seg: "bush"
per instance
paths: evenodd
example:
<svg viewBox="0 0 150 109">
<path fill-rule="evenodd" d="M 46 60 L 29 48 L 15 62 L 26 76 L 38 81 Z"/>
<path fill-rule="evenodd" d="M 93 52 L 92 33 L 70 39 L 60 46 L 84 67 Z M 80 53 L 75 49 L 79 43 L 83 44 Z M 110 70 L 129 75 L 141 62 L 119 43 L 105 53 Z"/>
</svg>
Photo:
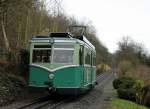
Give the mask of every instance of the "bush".
<svg viewBox="0 0 150 109">
<path fill-rule="evenodd" d="M 113 81 L 113 85 L 114 89 L 118 89 L 121 83 L 120 79 L 116 79 Z"/>
<path fill-rule="evenodd" d="M 19 65 L 20 71 L 20 72 L 24 73 L 28 72 L 29 68 L 28 65 L 29 67 L 29 51 L 25 50 L 26 49 L 21 49 L 20 52 L 19 56 L 20 56 L 19 64 L 20 66 Z"/>
<path fill-rule="evenodd" d="M 134 67 L 133 63 L 131 61 L 125 60 L 123 60 L 119 62 L 118 67 L 118 74 L 121 76 L 125 76 L 127 73 L 128 72 Z"/>
<path fill-rule="evenodd" d="M 18 64 L 19 68 L 18 68 L 20 73 L 18 74 L 21 76 L 25 78 L 27 82 L 28 76 L 29 72 L 28 74 L 29 70 L 29 51 L 25 50 L 26 49 L 21 49 L 19 53 L 19 63 Z"/>
<path fill-rule="evenodd" d="M 4 60 L 0 60 L 0 72 L 3 73 L 11 73 L 9 72 L 16 74 L 18 71 L 18 67 L 16 62 L 12 61 Z"/>
<path fill-rule="evenodd" d="M 142 104 L 146 105 L 146 106 L 150 107 L 150 85 L 146 85 L 148 86 L 143 87 L 141 93 L 142 91 Z"/>
<path fill-rule="evenodd" d="M 133 87 L 134 83 L 135 85 L 136 80 L 130 77 L 123 76 L 123 77 L 118 78 L 113 81 L 113 86 L 115 89 L 122 88 L 120 87 L 127 89 L 125 88 L 129 88 Z"/>
<path fill-rule="evenodd" d="M 127 99 L 128 100 L 135 101 L 136 99 L 136 90 L 131 88 L 129 89 L 119 88 L 117 91 L 119 98 Z"/>
<path fill-rule="evenodd" d="M 4 105 L 10 102 L 11 102 L 16 99 L 16 96 L 17 98 L 20 93 L 21 95 L 21 91 L 22 92 L 25 85 L 25 83 L 22 78 L 16 76 L 11 74 L 5 74 L 7 73 L 3 74 L 5 73 L 0 73 L 0 105 Z"/>
<path fill-rule="evenodd" d="M 139 97 L 139 95 L 144 85 L 143 81 L 134 79 L 134 78 L 123 76 L 125 77 L 122 77 L 118 78 L 113 81 L 113 86 L 116 90 L 117 89 L 118 96 L 121 98 L 134 101 L 136 100 L 139 101 L 137 100 Z"/>
</svg>

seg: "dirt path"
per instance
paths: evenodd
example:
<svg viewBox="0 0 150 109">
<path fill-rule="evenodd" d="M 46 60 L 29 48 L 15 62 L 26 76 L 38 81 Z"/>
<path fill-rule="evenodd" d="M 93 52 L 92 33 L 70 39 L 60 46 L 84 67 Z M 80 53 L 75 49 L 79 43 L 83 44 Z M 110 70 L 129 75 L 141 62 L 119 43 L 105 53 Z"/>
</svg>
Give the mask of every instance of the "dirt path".
<svg viewBox="0 0 150 109">
<path fill-rule="evenodd" d="M 116 97 L 116 93 L 114 89 L 113 90 L 112 81 L 114 80 L 110 79 L 112 80 L 108 81 L 104 88 L 103 92 L 101 96 L 97 102 L 95 104 L 96 108 L 95 106 L 95 109 L 106 109 L 107 106 L 112 99 Z"/>
</svg>

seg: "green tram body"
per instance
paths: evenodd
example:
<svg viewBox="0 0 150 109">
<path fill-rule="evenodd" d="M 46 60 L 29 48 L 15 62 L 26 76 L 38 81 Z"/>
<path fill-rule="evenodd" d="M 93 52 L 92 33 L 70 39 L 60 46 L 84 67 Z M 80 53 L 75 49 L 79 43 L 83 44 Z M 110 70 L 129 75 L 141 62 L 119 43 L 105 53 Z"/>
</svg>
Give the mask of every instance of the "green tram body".
<svg viewBox="0 0 150 109">
<path fill-rule="evenodd" d="M 60 94 L 78 94 L 83 93 L 88 90 L 94 87 L 96 82 L 96 68 L 95 64 L 96 58 L 96 53 L 95 48 L 84 36 L 80 36 L 80 38 L 74 38 L 68 33 L 51 33 L 51 35 L 46 37 L 33 37 L 31 41 L 30 42 L 30 63 L 29 82 L 29 86 L 31 87 L 44 88 L 48 88 Z"/>
</svg>

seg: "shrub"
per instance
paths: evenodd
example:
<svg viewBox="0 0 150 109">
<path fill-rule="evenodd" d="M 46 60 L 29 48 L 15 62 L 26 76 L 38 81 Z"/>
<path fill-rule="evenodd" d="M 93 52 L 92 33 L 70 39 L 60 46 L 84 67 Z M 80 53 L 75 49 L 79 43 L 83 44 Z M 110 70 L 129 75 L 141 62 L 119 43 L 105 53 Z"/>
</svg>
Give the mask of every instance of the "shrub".
<svg viewBox="0 0 150 109">
<path fill-rule="evenodd" d="M 150 85 L 146 85 L 148 86 L 143 87 L 141 93 L 142 91 L 142 104 L 146 105 L 146 106 L 150 107 Z"/>
<path fill-rule="evenodd" d="M 121 84 L 121 83 L 120 79 L 116 79 L 113 81 L 113 85 L 114 89 L 118 89 L 120 84 Z"/>
<path fill-rule="evenodd" d="M 110 72 L 111 70 L 110 66 L 106 64 L 102 63 L 100 65 L 99 63 L 96 67 L 97 74 L 98 74 L 106 72 Z"/>
<path fill-rule="evenodd" d="M 136 97 L 136 90 L 131 88 L 128 89 L 120 88 L 118 90 L 117 88 L 117 92 L 120 99 L 121 98 L 129 100 L 135 101 Z"/>
<path fill-rule="evenodd" d="M 7 68 L 8 70 L 9 62 L 5 60 L 4 60 L 0 60 L 0 72 L 5 72 L 6 70 Z"/>
<path fill-rule="evenodd" d="M 22 73 L 28 72 L 29 58 L 29 51 L 25 50 L 26 49 L 21 49 L 20 52 L 20 56 L 19 54 L 20 58 L 19 63 L 20 67 L 19 65 L 20 71 L 20 72 L 24 72 Z"/>
<path fill-rule="evenodd" d="M 19 93 L 20 95 L 23 90 L 25 85 L 25 81 L 23 81 L 23 78 L 10 74 L 5 74 L 7 73 L 3 74 L 5 73 L 0 73 L 0 105 L 4 105 L 16 99 L 17 96 L 18 98 Z"/>
<path fill-rule="evenodd" d="M 119 78 L 114 80 L 113 82 L 113 86 L 116 90 L 117 89 L 118 96 L 121 98 L 134 101 L 140 99 L 140 93 L 144 85 L 144 82 L 140 80 L 137 80 L 133 78 L 124 76 L 125 77 L 121 77 Z"/>
<path fill-rule="evenodd" d="M 123 77 L 118 78 L 113 81 L 113 86 L 115 89 L 122 88 L 120 87 L 127 89 L 125 88 L 129 88 L 133 87 L 133 86 L 135 83 L 136 82 L 135 79 L 134 79 L 130 77 L 123 76 Z"/>
<path fill-rule="evenodd" d="M 101 64 L 99 64 L 96 66 L 96 70 L 97 74 L 103 73 L 103 68 Z"/>
<path fill-rule="evenodd" d="M 134 86 L 133 84 L 133 88 L 139 92 L 141 92 L 144 86 L 144 81 L 140 80 L 136 80 Z"/>
<path fill-rule="evenodd" d="M 133 67 L 134 66 L 131 61 L 125 60 L 123 60 L 119 62 L 118 67 L 118 74 L 121 76 L 125 76 L 126 75 L 128 71 L 130 71 Z"/>
<path fill-rule="evenodd" d="M 17 63 L 13 61 L 4 60 L 0 60 L 0 72 L 3 73 L 10 73 L 11 72 L 15 74 L 18 70 Z M 10 71 L 10 69 L 11 69 L 11 70 Z"/>
</svg>

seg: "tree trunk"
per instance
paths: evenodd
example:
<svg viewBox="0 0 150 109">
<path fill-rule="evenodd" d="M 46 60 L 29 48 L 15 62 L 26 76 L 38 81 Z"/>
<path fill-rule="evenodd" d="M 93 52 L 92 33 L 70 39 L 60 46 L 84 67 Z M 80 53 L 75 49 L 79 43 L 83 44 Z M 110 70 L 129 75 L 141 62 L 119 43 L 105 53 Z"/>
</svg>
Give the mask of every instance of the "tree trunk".
<svg viewBox="0 0 150 109">
<path fill-rule="evenodd" d="M 43 19 L 43 15 L 44 11 L 43 13 L 44 9 L 44 0 L 41 1 L 41 7 L 40 5 L 41 11 L 39 21 L 39 29 L 38 34 L 41 34 L 42 30 L 42 25 Z"/>
<path fill-rule="evenodd" d="M 28 35 L 29 23 L 29 19 L 30 11 L 28 9 L 27 19 L 26 17 L 26 22 L 25 35 L 24 43 L 24 47 L 27 47 Z"/>
<path fill-rule="evenodd" d="M 4 22 L 3 18 L 1 21 L 2 29 L 4 40 L 5 45 L 7 50 L 10 51 L 10 48 L 8 39 L 6 33 Z"/>
</svg>

